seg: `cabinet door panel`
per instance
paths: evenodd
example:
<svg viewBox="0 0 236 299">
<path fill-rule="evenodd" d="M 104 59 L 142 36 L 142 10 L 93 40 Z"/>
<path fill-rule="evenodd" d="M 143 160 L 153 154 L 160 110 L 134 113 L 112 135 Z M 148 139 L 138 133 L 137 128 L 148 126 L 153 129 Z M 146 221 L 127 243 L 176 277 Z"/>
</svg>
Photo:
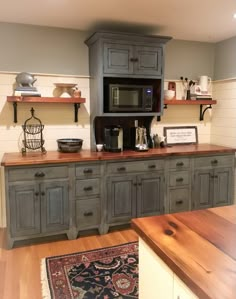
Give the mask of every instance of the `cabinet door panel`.
<svg viewBox="0 0 236 299">
<path fill-rule="evenodd" d="M 213 171 L 209 170 L 205 169 L 207 170 L 201 170 L 195 171 L 195 175 L 194 194 L 194 208 L 196 209 L 205 208 L 209 208 L 213 206 L 213 195 L 214 197 L 213 185 L 214 181 L 213 180 Z"/>
<path fill-rule="evenodd" d="M 49 182 L 41 184 L 40 188 L 42 207 L 42 232 L 58 231 L 62 229 L 67 229 L 69 225 L 69 185 L 67 181 L 62 181 L 60 182 Z"/>
<path fill-rule="evenodd" d="M 136 46 L 135 48 L 135 52 L 134 56 L 137 60 L 137 61 L 134 66 L 134 74 L 153 75 L 157 75 L 155 76 L 161 75 L 162 69 L 161 61 L 162 55 L 162 49 L 157 47 L 143 47 Z"/>
<path fill-rule="evenodd" d="M 112 177 L 108 178 L 107 182 L 108 194 L 107 198 L 108 202 L 108 223 L 124 222 L 126 223 L 130 221 L 130 219 L 136 215 L 136 208 L 135 204 L 136 198 L 136 185 L 135 187 L 136 180 L 135 176 L 121 176 L 117 177 Z"/>
<path fill-rule="evenodd" d="M 163 174 L 155 173 L 153 174 L 149 174 L 139 175 L 137 178 L 138 187 L 137 196 L 137 217 L 147 216 L 152 215 L 156 215 L 160 214 L 164 212 L 164 204 L 163 181 Z"/>
<path fill-rule="evenodd" d="M 133 64 L 129 62 L 132 57 L 133 49 L 133 47 L 132 46 L 124 44 L 106 43 L 104 45 L 104 73 L 125 74 L 132 74 L 133 72 Z"/>
<path fill-rule="evenodd" d="M 221 168 L 223 169 L 218 169 L 214 171 L 214 206 L 218 206 L 230 204 L 232 200 L 232 182 L 233 172 L 232 168 Z"/>
<path fill-rule="evenodd" d="M 9 199 L 10 209 L 10 224 L 11 236 L 15 237 L 20 236 L 26 236 L 40 233 L 40 204 L 39 191 L 35 185 L 36 184 L 29 184 L 27 185 L 18 185 L 10 187 L 9 195 L 10 201 Z"/>
</svg>

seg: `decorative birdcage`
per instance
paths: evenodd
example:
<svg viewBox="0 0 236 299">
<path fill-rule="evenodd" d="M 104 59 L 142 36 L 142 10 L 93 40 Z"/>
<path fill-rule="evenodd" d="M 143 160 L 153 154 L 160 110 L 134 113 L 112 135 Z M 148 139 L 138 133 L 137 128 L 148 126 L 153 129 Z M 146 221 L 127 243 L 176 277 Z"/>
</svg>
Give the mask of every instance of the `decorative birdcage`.
<svg viewBox="0 0 236 299">
<path fill-rule="evenodd" d="M 30 150 L 36 150 L 41 149 L 42 154 L 47 152 L 43 146 L 44 144 L 43 136 L 42 132 L 44 128 L 44 125 L 42 125 L 41 120 L 34 115 L 34 110 L 35 109 L 31 108 L 31 117 L 27 119 L 22 127 L 24 132 L 24 138 L 23 143 L 24 147 L 22 149 L 22 154 L 26 154 L 27 149 Z"/>
</svg>

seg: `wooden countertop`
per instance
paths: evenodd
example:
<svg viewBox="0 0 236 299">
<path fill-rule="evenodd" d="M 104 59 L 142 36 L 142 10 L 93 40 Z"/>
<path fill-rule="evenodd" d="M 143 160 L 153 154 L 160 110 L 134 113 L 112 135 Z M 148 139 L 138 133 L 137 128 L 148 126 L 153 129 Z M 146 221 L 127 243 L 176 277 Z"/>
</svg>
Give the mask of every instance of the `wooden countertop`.
<svg viewBox="0 0 236 299">
<path fill-rule="evenodd" d="M 143 152 L 138 152 L 130 150 L 124 151 L 120 153 L 102 152 L 98 152 L 87 150 L 82 150 L 78 153 L 61 153 L 57 151 L 48 151 L 45 155 L 40 152 L 36 152 L 28 153 L 24 156 L 20 153 L 4 153 L 1 163 L 2 166 L 34 165 L 39 164 L 59 163 L 78 162 L 86 161 L 111 160 L 119 160 L 131 158 L 149 158 L 162 157 L 176 155 L 180 156 L 185 155 L 207 154 L 218 153 L 232 153 L 236 152 L 236 149 L 232 148 L 208 144 L 199 144 L 197 145 L 181 145 L 163 148 L 149 149 L 149 151 Z"/>
<path fill-rule="evenodd" d="M 229 206 L 172 214 L 142 218 L 132 219 L 132 226 L 139 235 L 189 288 L 201 299 L 209 298 L 214 299 L 236 299 L 236 205 Z"/>
</svg>

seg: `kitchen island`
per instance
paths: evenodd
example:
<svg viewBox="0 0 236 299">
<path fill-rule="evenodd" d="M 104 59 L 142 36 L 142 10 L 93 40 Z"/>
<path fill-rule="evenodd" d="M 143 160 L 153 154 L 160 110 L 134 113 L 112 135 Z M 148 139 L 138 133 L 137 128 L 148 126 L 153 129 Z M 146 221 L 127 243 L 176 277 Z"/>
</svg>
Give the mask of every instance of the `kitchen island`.
<svg viewBox="0 0 236 299">
<path fill-rule="evenodd" d="M 219 299 L 236 299 L 236 205 L 215 208 L 155 216 L 143 218 L 137 218 L 132 220 L 132 226 L 139 235 L 139 248 L 140 252 L 139 271 L 140 278 L 139 283 L 139 298 L 182 299 L 204 298 Z"/>
</svg>

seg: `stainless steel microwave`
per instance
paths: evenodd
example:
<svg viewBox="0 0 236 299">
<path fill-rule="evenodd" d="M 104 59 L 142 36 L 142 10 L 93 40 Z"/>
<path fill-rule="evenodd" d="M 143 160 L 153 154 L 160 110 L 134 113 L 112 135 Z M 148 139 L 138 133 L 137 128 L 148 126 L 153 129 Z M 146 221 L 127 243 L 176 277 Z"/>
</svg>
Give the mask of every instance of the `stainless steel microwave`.
<svg viewBox="0 0 236 299">
<path fill-rule="evenodd" d="M 144 85 L 122 84 L 108 84 L 109 91 L 108 93 L 109 99 L 107 102 L 108 106 L 107 108 L 107 112 L 148 112 L 152 111 L 153 101 L 153 86 L 149 85 Z"/>
</svg>

